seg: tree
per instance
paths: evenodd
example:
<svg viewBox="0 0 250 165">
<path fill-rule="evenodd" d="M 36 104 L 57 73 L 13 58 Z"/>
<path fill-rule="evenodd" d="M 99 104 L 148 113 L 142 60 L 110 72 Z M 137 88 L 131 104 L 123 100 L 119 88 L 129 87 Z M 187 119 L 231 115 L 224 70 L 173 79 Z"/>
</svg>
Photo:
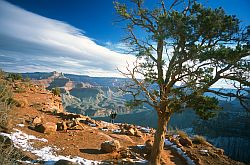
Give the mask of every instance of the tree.
<svg viewBox="0 0 250 165">
<path fill-rule="evenodd" d="M 154 142 L 150 160 L 151 164 L 157 165 L 160 164 L 160 153 L 163 148 L 166 130 L 166 126 L 172 114 L 178 112 L 185 110 L 185 107 L 191 107 L 203 119 L 207 119 L 215 115 L 215 110 L 220 109 L 217 98 L 205 97 L 204 93 L 208 92 L 225 97 L 234 97 L 239 99 L 243 107 L 248 108 L 250 107 L 244 102 L 249 99 L 244 92 L 250 93 L 248 86 L 250 86 L 249 73 L 249 47 L 247 46 L 247 32 L 246 28 L 240 26 L 240 20 L 233 15 L 227 15 L 221 7 L 214 9 L 206 7 L 194 0 L 174 0 L 172 4 L 165 5 L 163 0 L 159 2 L 158 7 L 151 9 L 146 8 L 143 0 L 131 0 L 131 5 L 123 4 L 118 2 L 114 2 L 115 8 L 122 21 L 125 21 L 127 36 L 123 40 L 130 48 L 130 53 L 134 53 L 137 57 L 136 63 L 127 67 L 127 71 L 119 71 L 125 76 L 131 79 L 130 83 L 124 88 L 125 92 L 132 94 L 133 98 L 130 103 L 134 105 L 148 104 L 158 113 L 158 126 L 154 138 Z M 225 81 L 237 89 L 236 93 L 225 90 L 215 90 L 210 87 L 219 81 Z"/>
</svg>

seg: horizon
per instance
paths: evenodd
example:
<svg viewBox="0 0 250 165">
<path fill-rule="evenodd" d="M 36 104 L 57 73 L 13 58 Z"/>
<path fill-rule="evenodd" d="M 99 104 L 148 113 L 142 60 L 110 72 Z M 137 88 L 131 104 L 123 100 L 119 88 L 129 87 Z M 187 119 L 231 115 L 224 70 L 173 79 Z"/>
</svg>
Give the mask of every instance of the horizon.
<svg viewBox="0 0 250 165">
<path fill-rule="evenodd" d="M 8 72 L 4 71 L 4 72 L 9 73 L 26 74 L 39 73 L 52 73 L 54 72 L 61 73 L 65 75 L 66 74 L 80 76 L 84 76 L 92 78 L 108 78 L 113 79 L 111 78 L 116 79 L 128 79 L 130 78 L 122 77 L 109 77 L 101 76 L 103 77 L 99 76 L 93 76 L 82 74 L 78 74 L 68 73 L 55 71 L 43 72 Z M 237 89 L 233 87 L 229 88 L 231 87 L 227 85 L 218 85 L 218 84 L 214 86 L 211 86 L 212 89 L 224 89 L 237 90 Z"/>
</svg>

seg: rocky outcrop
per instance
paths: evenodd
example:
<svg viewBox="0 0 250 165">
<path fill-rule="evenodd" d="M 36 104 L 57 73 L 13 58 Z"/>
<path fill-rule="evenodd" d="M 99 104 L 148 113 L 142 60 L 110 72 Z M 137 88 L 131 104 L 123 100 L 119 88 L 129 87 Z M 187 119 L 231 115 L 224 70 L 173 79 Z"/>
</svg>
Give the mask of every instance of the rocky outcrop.
<svg viewBox="0 0 250 165">
<path fill-rule="evenodd" d="M 188 137 L 182 138 L 184 137 L 180 137 L 179 142 L 182 146 L 188 147 L 192 147 L 192 139 L 191 141 Z"/>
<path fill-rule="evenodd" d="M 55 123 L 51 122 L 45 122 L 47 123 L 43 124 L 36 125 L 34 129 L 39 132 L 47 134 L 55 133 L 57 130 L 57 125 Z"/>
<path fill-rule="evenodd" d="M 113 141 L 106 141 L 101 144 L 101 150 L 108 153 L 115 152 L 119 150 L 120 149 L 120 145 L 119 141 L 115 140 L 111 140 Z"/>
</svg>

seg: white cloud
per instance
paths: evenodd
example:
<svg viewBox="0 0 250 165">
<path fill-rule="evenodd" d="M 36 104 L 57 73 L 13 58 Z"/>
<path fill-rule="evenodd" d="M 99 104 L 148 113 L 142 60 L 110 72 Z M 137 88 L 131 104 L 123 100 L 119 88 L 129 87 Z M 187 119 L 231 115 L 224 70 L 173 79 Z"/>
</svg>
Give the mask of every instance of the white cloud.
<svg viewBox="0 0 250 165">
<path fill-rule="evenodd" d="M 65 72 L 79 74 L 87 74 L 91 76 L 121 76 L 116 70 L 117 67 L 123 69 L 127 65 L 126 60 L 130 63 L 135 60 L 134 56 L 116 52 L 97 44 L 90 38 L 84 35 L 82 31 L 66 23 L 41 16 L 27 11 L 4 1 L 0 1 L 0 67 L 7 71 L 21 72 L 44 71 L 49 71 L 56 70 L 60 72 Z"/>
</svg>

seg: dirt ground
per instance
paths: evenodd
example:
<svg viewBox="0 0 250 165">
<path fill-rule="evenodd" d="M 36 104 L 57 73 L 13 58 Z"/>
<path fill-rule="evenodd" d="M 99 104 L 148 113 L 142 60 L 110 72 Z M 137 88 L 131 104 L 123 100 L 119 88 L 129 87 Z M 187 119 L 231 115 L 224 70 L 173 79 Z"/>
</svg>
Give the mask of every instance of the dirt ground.
<svg viewBox="0 0 250 165">
<path fill-rule="evenodd" d="M 41 148 L 45 146 L 54 146 L 59 149 L 56 153 L 60 155 L 69 156 L 67 155 L 83 157 L 90 160 L 105 161 L 114 160 L 118 157 L 116 153 L 103 153 L 100 148 L 102 142 L 114 139 L 119 141 L 122 147 L 132 147 L 138 145 L 143 145 L 147 139 L 153 139 L 153 135 L 149 134 L 144 134 L 144 137 L 140 137 L 124 135 L 120 134 L 115 134 L 111 131 L 103 131 L 99 129 L 101 127 L 92 127 L 86 124 L 82 124 L 83 129 L 76 130 L 58 131 L 54 133 L 50 134 L 46 134 L 38 132 L 29 128 L 29 121 L 37 116 L 42 117 L 43 119 L 42 123 L 50 122 L 57 123 L 63 121 L 59 116 L 53 115 L 53 113 L 43 108 L 43 105 L 45 105 L 52 100 L 55 100 L 54 96 L 48 92 L 44 91 L 32 91 L 28 90 L 20 93 L 14 93 L 14 98 L 18 100 L 25 100 L 25 105 L 21 107 L 17 107 L 13 109 L 10 114 L 12 121 L 12 127 L 20 130 L 30 135 L 33 135 L 39 138 L 44 138 L 48 140 L 48 142 L 37 142 L 33 145 L 38 148 Z M 179 165 L 186 164 L 182 157 L 171 149 L 166 149 L 162 154 L 164 160 L 166 164 L 171 165 L 177 164 Z M 117 125 L 108 124 L 109 127 L 117 128 Z M 23 124 L 26 126 L 22 127 L 17 126 L 19 124 Z"/>
<path fill-rule="evenodd" d="M 14 89 L 14 98 L 24 103 L 10 111 L 11 127 L 16 128 L 27 134 L 35 136 L 39 138 L 44 138 L 48 140 L 48 142 L 38 142 L 34 143 L 34 147 L 39 148 L 46 146 L 53 146 L 59 149 L 55 152 L 60 155 L 69 156 L 78 156 L 86 159 L 93 160 L 111 162 L 117 161 L 118 155 L 117 153 L 105 153 L 100 150 L 101 144 L 102 142 L 114 139 L 119 141 L 122 148 L 136 148 L 136 145 L 143 145 L 147 139 L 153 140 L 153 134 L 143 133 L 143 137 L 130 136 L 122 134 L 115 134 L 111 131 L 104 131 L 100 129 L 108 126 L 111 130 L 119 128 L 119 125 L 98 121 L 99 126 L 95 127 L 92 127 L 86 124 L 82 123 L 80 129 L 69 130 L 65 131 L 59 131 L 49 134 L 41 133 L 29 128 L 33 118 L 37 117 L 42 117 L 42 123 L 51 122 L 56 123 L 64 121 L 60 116 L 54 114 L 52 109 L 55 103 L 58 107 L 58 102 L 61 102 L 61 97 L 53 96 L 50 92 L 35 86 L 36 87 L 29 87 L 24 90 L 17 92 Z M 214 152 L 215 148 L 210 146 L 197 145 L 193 145 L 193 147 L 182 147 L 189 157 L 194 157 L 198 160 L 199 164 L 233 164 L 243 164 L 230 159 L 224 155 L 219 155 Z M 173 165 L 185 165 L 187 164 L 183 157 L 178 154 L 175 150 L 170 147 L 165 147 L 162 153 L 162 157 L 165 163 L 162 164 Z M 209 154 L 205 155 L 200 153 L 200 151 L 205 149 L 209 149 Z M 30 157 L 36 159 L 35 155 L 25 152 Z M 24 127 L 17 126 L 24 123 Z"/>
</svg>

